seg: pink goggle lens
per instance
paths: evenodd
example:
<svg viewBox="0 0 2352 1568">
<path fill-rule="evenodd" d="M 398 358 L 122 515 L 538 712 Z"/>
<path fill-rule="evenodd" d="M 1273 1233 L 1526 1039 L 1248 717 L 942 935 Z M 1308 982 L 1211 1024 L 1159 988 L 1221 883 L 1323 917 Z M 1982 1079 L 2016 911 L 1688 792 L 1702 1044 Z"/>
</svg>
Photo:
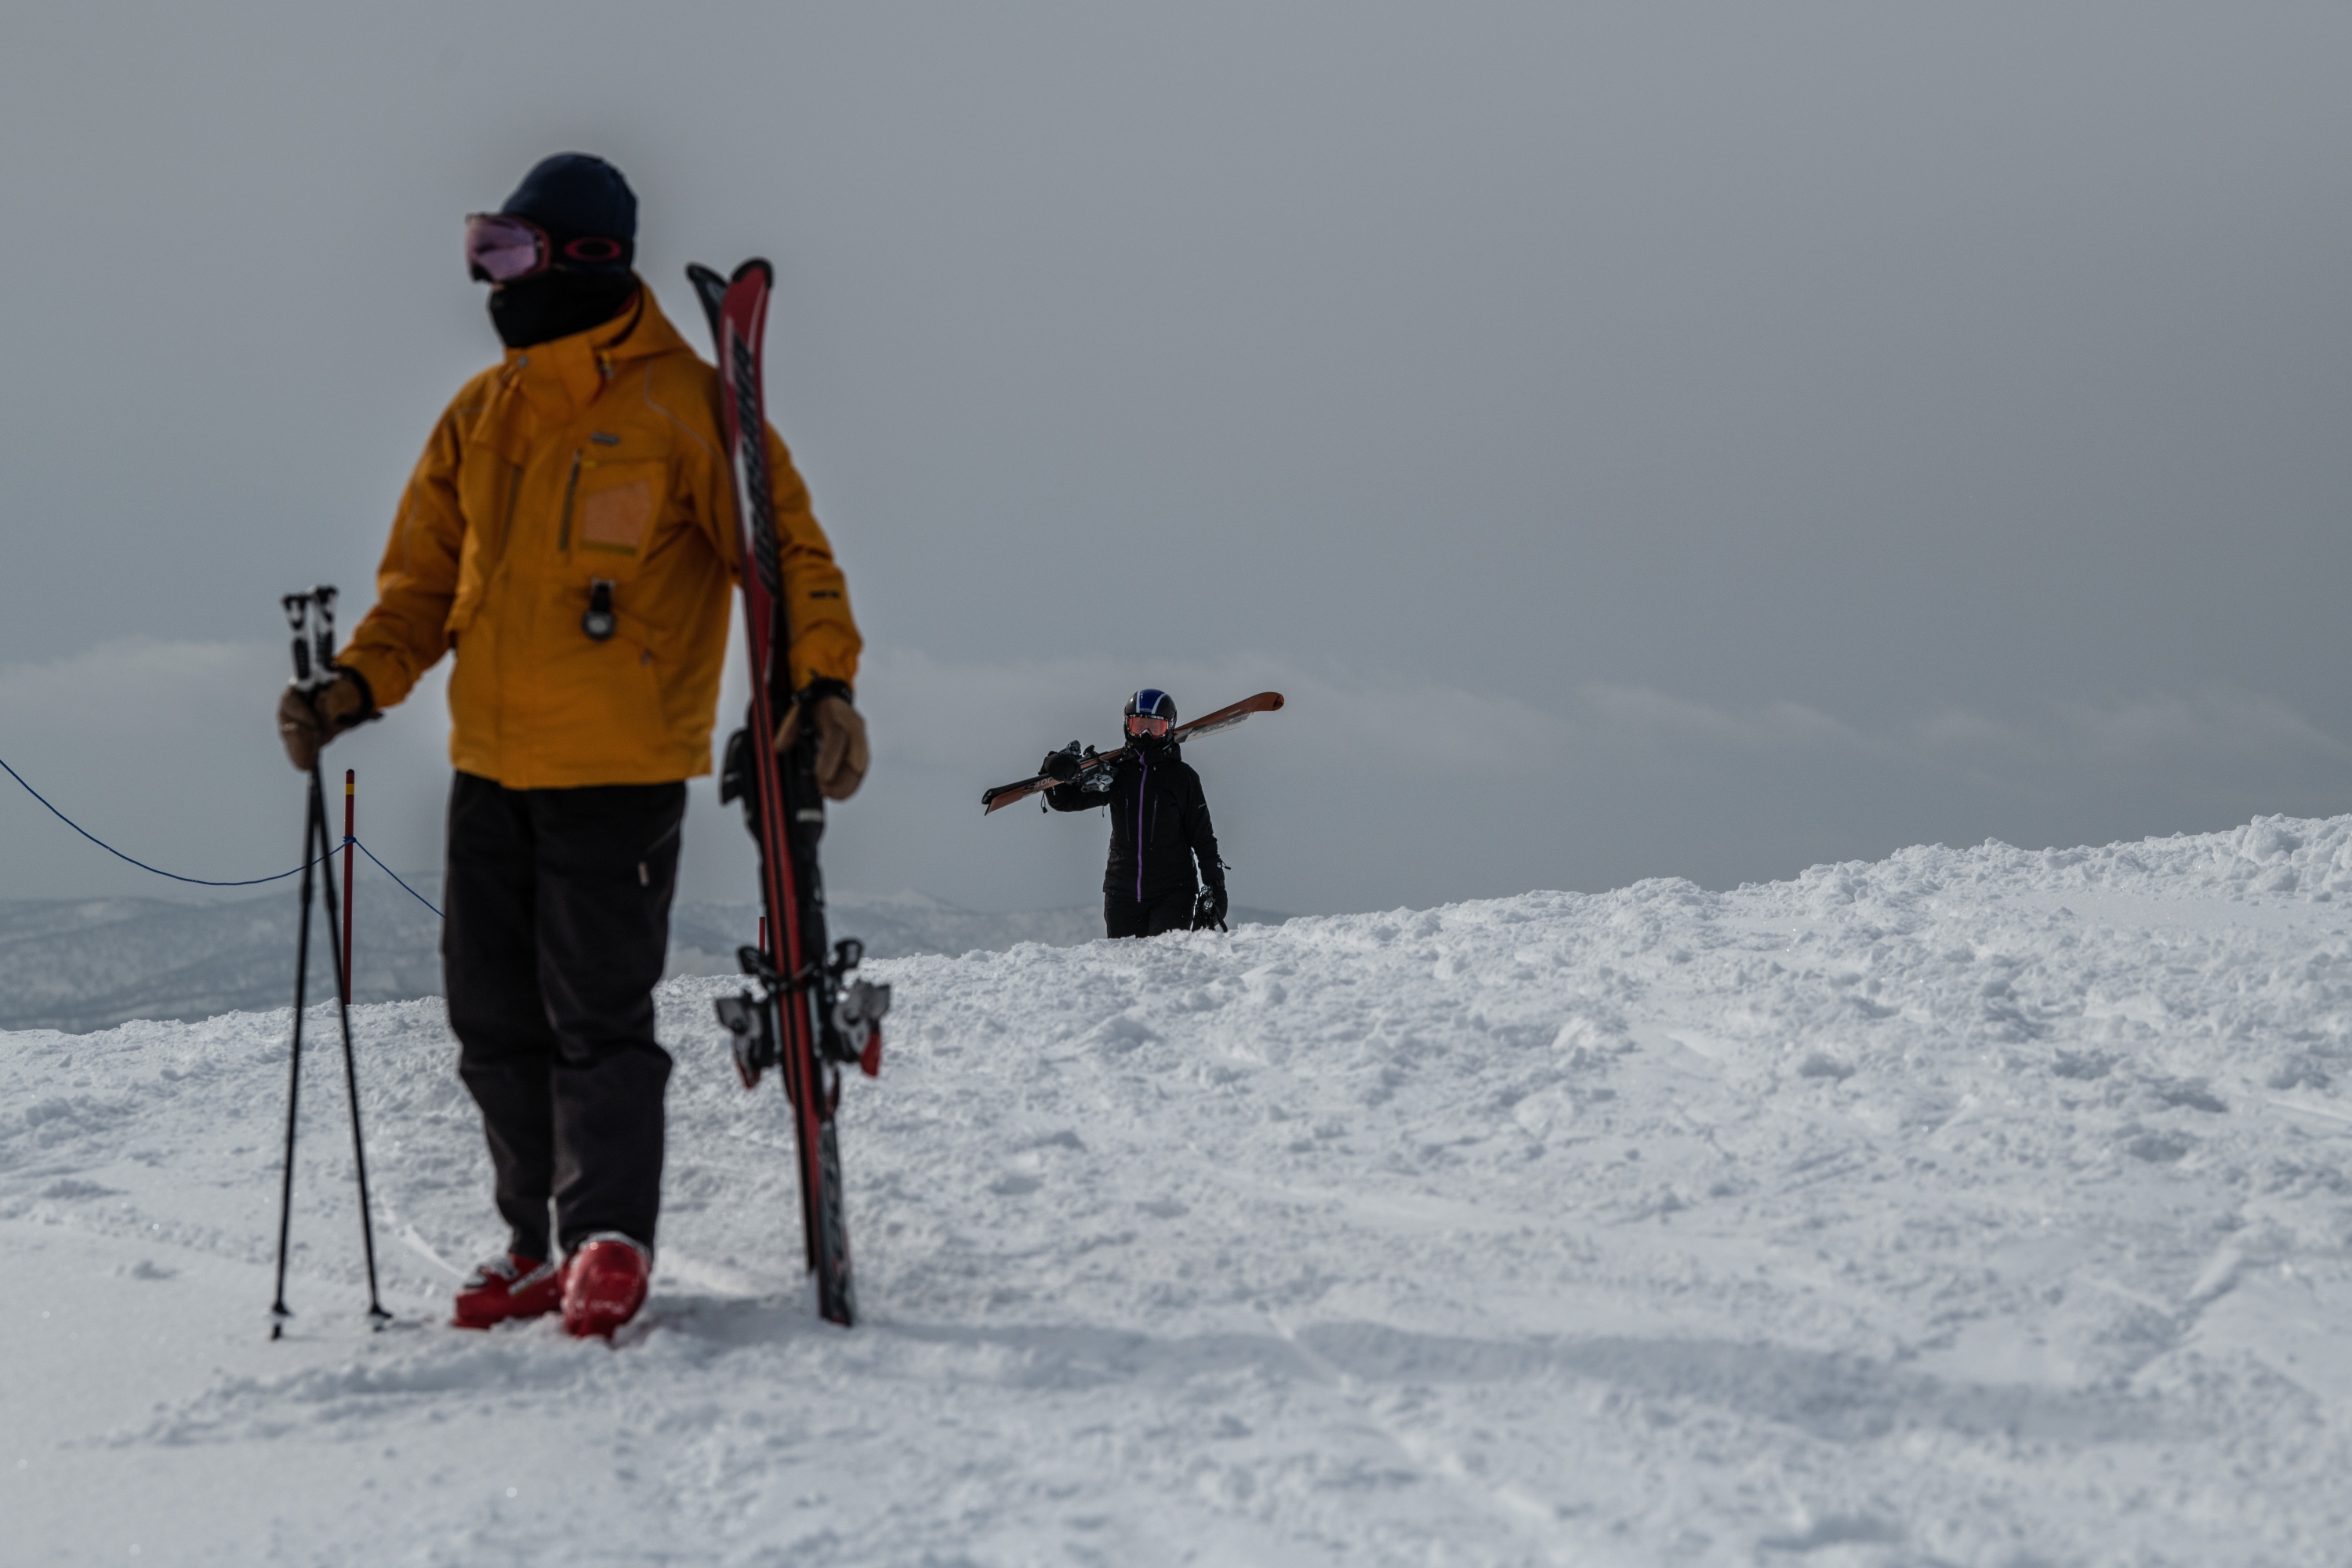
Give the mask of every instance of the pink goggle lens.
<svg viewBox="0 0 2352 1568">
<path fill-rule="evenodd" d="M 1128 734 L 1138 736 L 1148 735 L 1155 737 L 1166 736 L 1170 729 L 1170 721 L 1161 717 L 1137 714 L 1129 716 L 1125 723 Z"/>
<path fill-rule="evenodd" d="M 467 218 L 465 246 L 469 270 L 498 283 L 510 281 L 539 272 L 548 265 L 547 244 L 543 232 L 527 222 L 500 215 L 475 214 Z"/>
</svg>

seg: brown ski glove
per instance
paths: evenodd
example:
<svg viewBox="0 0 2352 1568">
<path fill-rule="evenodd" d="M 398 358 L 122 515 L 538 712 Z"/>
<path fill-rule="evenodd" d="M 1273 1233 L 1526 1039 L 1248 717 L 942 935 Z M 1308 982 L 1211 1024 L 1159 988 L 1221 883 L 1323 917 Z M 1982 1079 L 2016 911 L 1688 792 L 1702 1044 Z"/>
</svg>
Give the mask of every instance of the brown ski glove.
<svg viewBox="0 0 2352 1568">
<path fill-rule="evenodd" d="M 364 682 L 346 670 L 312 697 L 289 685 L 283 691 L 277 708 L 278 728 L 289 759 L 297 771 L 308 773 L 316 763 L 318 752 L 330 739 L 373 716 L 373 702 Z"/>
<path fill-rule="evenodd" d="M 793 705 L 778 731 L 774 746 L 781 756 L 797 741 L 802 711 L 813 708 L 817 746 L 814 772 L 819 789 L 828 799 L 848 800 L 859 789 L 871 758 L 864 719 L 844 696 L 828 694 Z"/>
</svg>

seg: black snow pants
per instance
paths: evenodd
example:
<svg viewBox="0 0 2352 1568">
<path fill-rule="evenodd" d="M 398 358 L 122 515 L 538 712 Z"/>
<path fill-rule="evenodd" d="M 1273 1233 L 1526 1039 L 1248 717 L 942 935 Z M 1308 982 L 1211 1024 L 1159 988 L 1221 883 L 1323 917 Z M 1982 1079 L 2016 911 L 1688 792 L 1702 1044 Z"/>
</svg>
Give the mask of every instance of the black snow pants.
<svg viewBox="0 0 2352 1568">
<path fill-rule="evenodd" d="M 496 1176 L 496 1199 L 517 1254 L 543 1260 L 607 1230 L 654 1245 L 664 1152 L 664 1092 L 672 1060 L 656 1042 L 651 990 L 662 975 L 686 799 L 684 784 L 516 790 L 460 772 L 453 784 L 448 819 L 443 950 L 447 1010 L 460 1044 L 459 1073 L 481 1110 Z"/>
<path fill-rule="evenodd" d="M 1154 936 L 1167 931 L 1191 930 L 1196 893 L 1187 889 L 1139 901 L 1115 892 L 1106 893 L 1104 911 L 1108 937 L 1114 938 Z"/>
</svg>

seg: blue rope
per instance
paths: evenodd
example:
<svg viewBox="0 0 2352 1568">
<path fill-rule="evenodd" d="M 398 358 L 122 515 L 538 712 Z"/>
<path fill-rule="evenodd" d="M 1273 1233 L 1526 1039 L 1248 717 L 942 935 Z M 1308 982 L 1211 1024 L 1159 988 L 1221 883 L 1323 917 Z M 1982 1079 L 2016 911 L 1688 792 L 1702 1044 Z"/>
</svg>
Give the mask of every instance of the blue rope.
<svg viewBox="0 0 2352 1568">
<path fill-rule="evenodd" d="M 438 918 L 446 918 L 442 912 L 384 865 L 363 843 L 352 837 L 346 837 L 343 842 L 356 846 L 366 857 L 396 883 L 414 897 Z"/>
<path fill-rule="evenodd" d="M 149 872 L 183 883 L 212 887 L 238 887 L 266 884 L 284 879 L 331 858 L 332 852 L 282 873 L 257 879 L 236 880 L 213 880 L 183 876 L 151 866 L 113 847 L 81 827 L 47 799 L 1 758 L 0 771 L 4 771 L 54 816 L 89 841 L 121 859 Z M 346 836 L 341 844 L 353 846 L 438 918 L 445 918 L 441 911 L 396 875 L 355 837 Z"/>
<path fill-rule="evenodd" d="M 265 884 L 288 879 L 320 862 L 313 860 L 285 872 L 264 878 L 238 880 L 213 880 L 186 877 L 163 870 L 130 856 L 103 842 L 68 817 L 4 761 L 0 759 L 0 770 L 4 770 L 49 811 L 83 837 L 121 859 L 155 874 L 181 882 L 211 887 L 237 887 Z"/>
</svg>

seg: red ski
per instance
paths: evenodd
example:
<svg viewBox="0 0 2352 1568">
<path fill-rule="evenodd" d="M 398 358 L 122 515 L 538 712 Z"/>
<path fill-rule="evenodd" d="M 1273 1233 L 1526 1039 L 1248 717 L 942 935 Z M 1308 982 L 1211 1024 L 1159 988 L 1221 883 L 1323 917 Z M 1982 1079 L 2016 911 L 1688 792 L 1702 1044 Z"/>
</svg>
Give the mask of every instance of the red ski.
<svg viewBox="0 0 2352 1568">
<path fill-rule="evenodd" d="M 1167 739 L 1173 744 L 1236 726 L 1255 713 L 1277 710 L 1285 705 L 1285 698 L 1276 692 L 1262 692 L 1173 729 Z M 1042 774 L 983 791 L 984 816 L 1054 786 L 1058 782 L 1049 774 Z M 1112 765 L 1128 754 L 1128 747 L 1110 752 L 1089 752 L 1078 759 L 1076 778 L 1100 767 Z"/>
<path fill-rule="evenodd" d="M 717 349 L 724 434 L 730 448 L 752 695 L 747 726 L 729 739 L 721 801 L 741 797 L 759 853 L 764 921 L 761 944 L 742 946 L 738 956 L 758 988 L 717 1002 L 719 1017 L 733 1037 L 736 1066 L 747 1089 L 775 1066 L 793 1115 L 807 1267 L 815 1278 L 819 1312 L 828 1321 L 849 1326 L 856 1313 L 835 1124 L 844 1065 L 856 1061 L 868 1076 L 877 1073 L 890 988 L 847 979 L 862 955 L 862 944 L 848 939 L 828 951 L 817 850 L 825 811 L 814 777 L 814 725 L 800 725 L 796 744 L 780 759 L 773 742 L 793 702 L 788 659 L 791 642 L 766 449 L 761 347 L 772 273 L 768 261 L 753 258 L 727 278 L 693 265 L 688 274 L 707 312 Z"/>
</svg>

